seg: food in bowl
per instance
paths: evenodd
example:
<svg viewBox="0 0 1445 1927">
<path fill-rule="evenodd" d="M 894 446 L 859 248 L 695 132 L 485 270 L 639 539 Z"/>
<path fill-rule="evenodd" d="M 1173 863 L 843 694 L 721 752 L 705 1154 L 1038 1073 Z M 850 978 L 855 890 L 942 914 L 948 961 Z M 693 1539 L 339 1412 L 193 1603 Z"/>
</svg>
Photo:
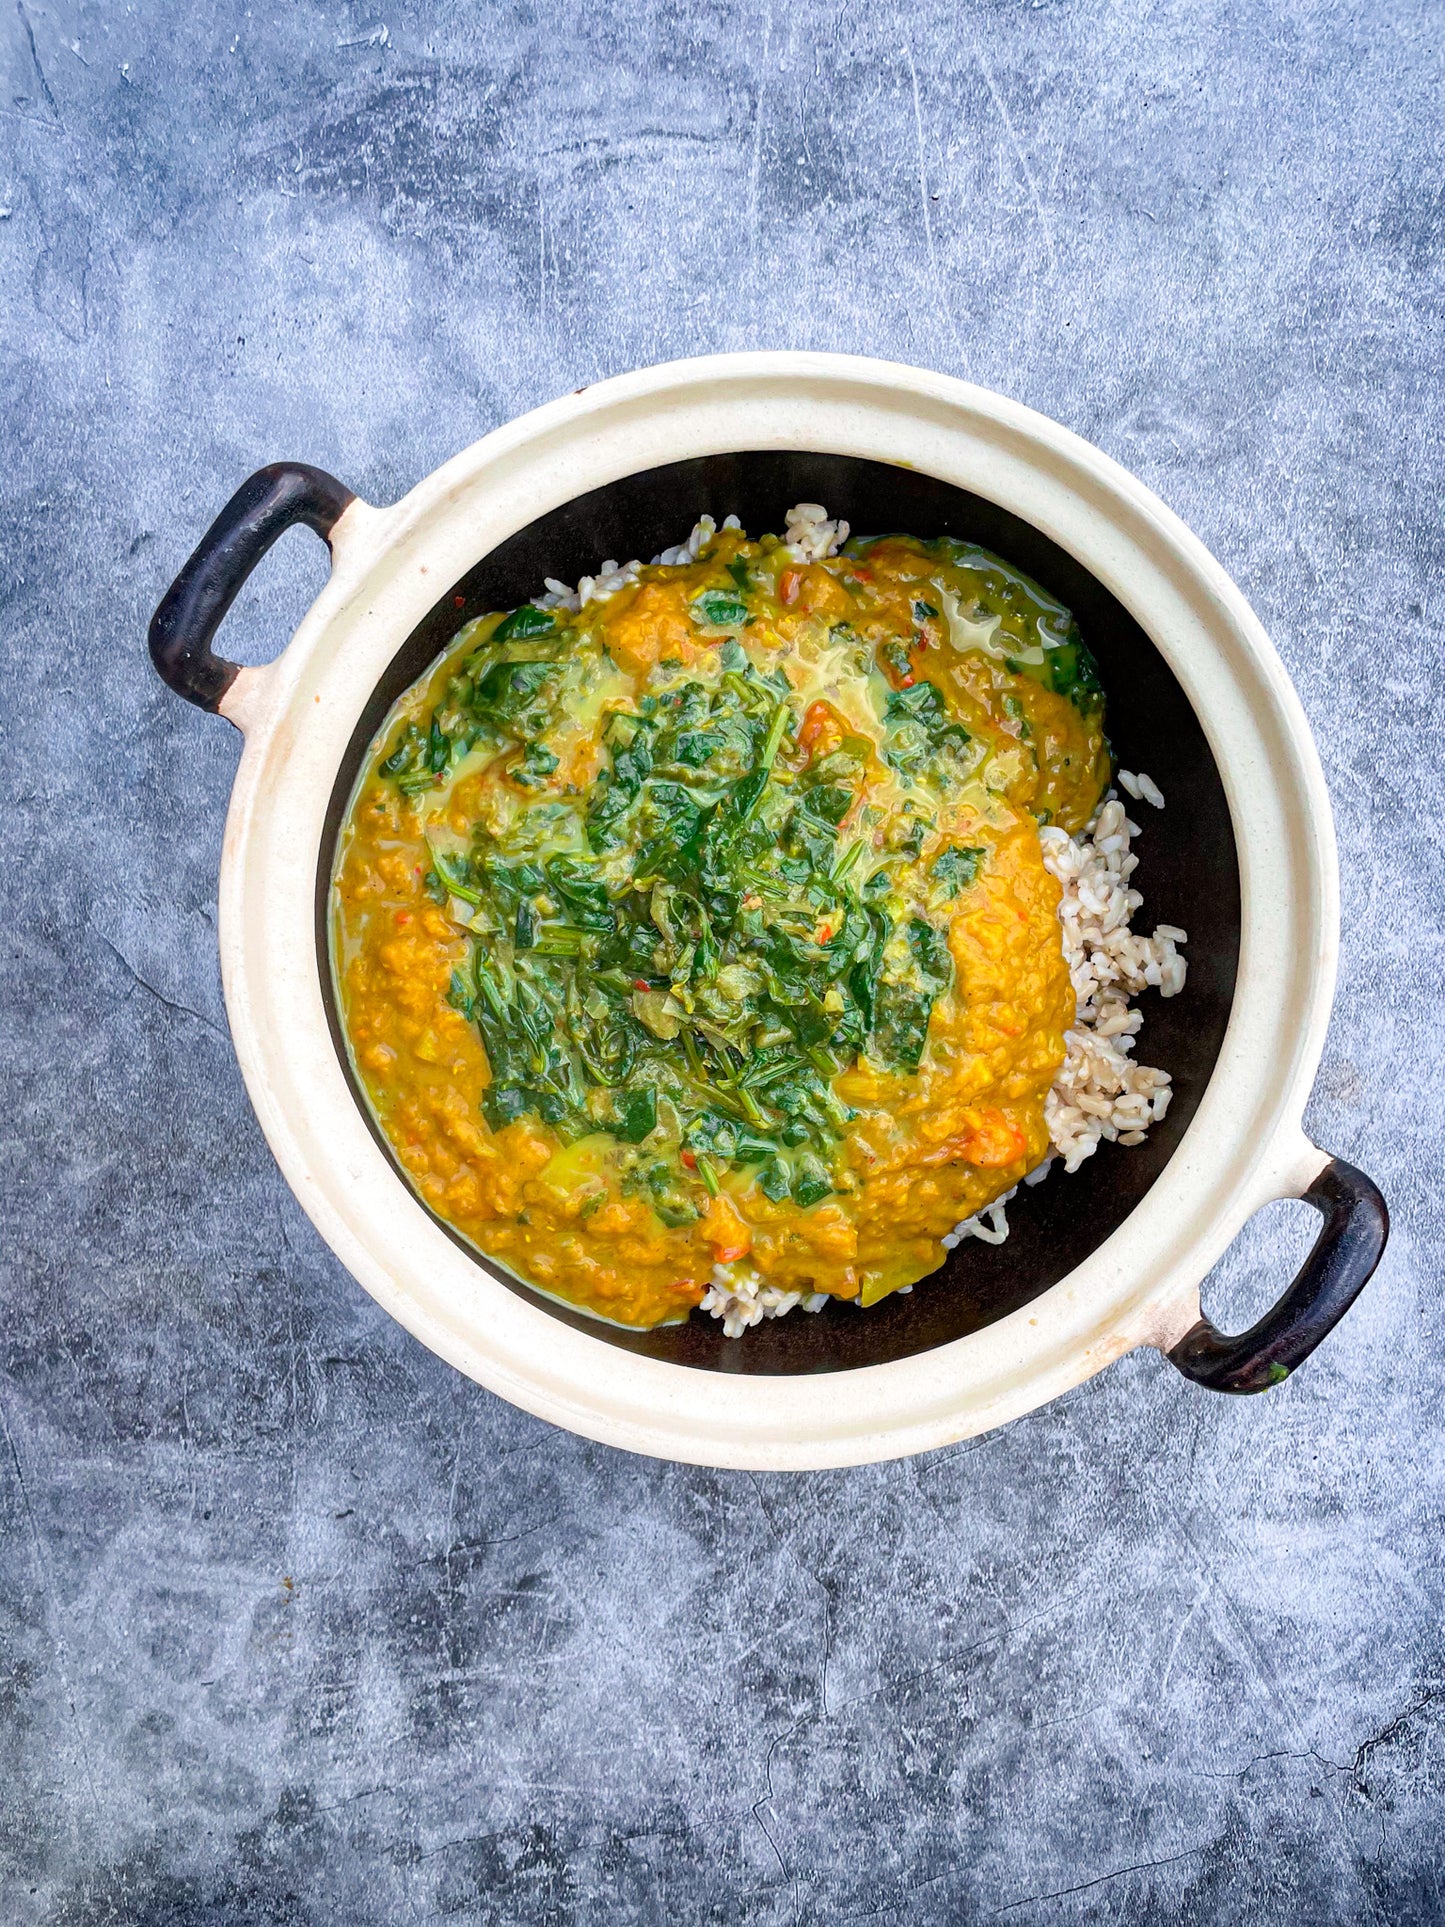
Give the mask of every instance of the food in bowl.
<svg viewBox="0 0 1445 1927">
<path fill-rule="evenodd" d="M 1132 934 L 1132 826 L 1116 796 L 1098 671 L 1068 610 L 999 557 L 955 539 L 854 538 L 815 504 L 791 510 L 783 535 L 751 540 L 730 516 L 645 566 L 635 561 L 470 622 L 393 708 L 369 749 L 338 843 L 331 916 L 332 963 L 348 1046 L 374 1118 L 420 1197 L 454 1230 L 528 1284 L 606 1320 L 646 1329 L 708 1308 L 734 1336 L 763 1317 L 837 1297 L 867 1307 L 929 1275 L 964 1236 L 1004 1236 L 1003 1203 L 1058 1152 L 1072 1170 L 1106 1137 L 1136 1142 L 1168 1106 L 1169 1078 L 1128 1055 L 1141 1018 L 1128 1001 L 1152 982 L 1167 996 L 1183 986 L 1182 930 Z M 1129 796 L 1163 802 L 1147 777 L 1119 774 Z"/>
</svg>

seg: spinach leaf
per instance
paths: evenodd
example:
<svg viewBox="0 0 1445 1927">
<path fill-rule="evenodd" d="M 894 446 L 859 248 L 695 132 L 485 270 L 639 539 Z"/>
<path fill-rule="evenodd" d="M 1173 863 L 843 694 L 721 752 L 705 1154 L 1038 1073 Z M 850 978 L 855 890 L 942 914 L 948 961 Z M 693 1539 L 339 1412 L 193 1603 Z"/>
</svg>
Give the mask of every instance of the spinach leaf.
<svg viewBox="0 0 1445 1927">
<path fill-rule="evenodd" d="M 933 859 L 929 873 L 931 878 L 946 889 L 952 898 L 976 881 L 986 854 L 985 848 L 980 847 L 947 846 Z"/>
<path fill-rule="evenodd" d="M 544 866 L 549 886 L 568 907 L 575 922 L 583 929 L 611 934 L 616 928 L 616 917 L 609 902 L 606 885 L 597 874 L 594 865 L 586 859 L 558 853 L 547 859 Z"/>
<path fill-rule="evenodd" d="M 654 955 L 659 943 L 658 934 L 650 921 L 624 924 L 612 940 L 605 942 L 599 954 L 599 962 L 604 969 L 616 968 L 626 976 L 626 990 L 629 995 L 638 978 L 649 978 L 652 972 Z"/>
<path fill-rule="evenodd" d="M 556 673 L 558 665 L 545 659 L 495 662 L 476 683 L 470 706 L 476 715 L 509 733 L 515 733 L 515 724 L 538 704 L 548 682 Z"/>
<path fill-rule="evenodd" d="M 624 839 L 623 821 L 636 798 L 638 785 L 629 787 L 615 779 L 608 780 L 607 773 L 603 772 L 589 804 L 586 821 L 587 842 L 595 853 L 604 854 L 618 846 Z"/>
<path fill-rule="evenodd" d="M 553 611 L 540 609 L 527 603 L 509 614 L 492 634 L 490 640 L 495 643 L 532 638 L 553 633 L 558 625 Z"/>
<path fill-rule="evenodd" d="M 521 761 L 511 772 L 512 780 L 526 787 L 538 787 L 549 776 L 555 773 L 558 767 L 558 758 L 539 741 L 533 741 L 527 745 Z"/>
<path fill-rule="evenodd" d="M 651 833 L 637 851 L 636 874 L 640 877 L 661 875 L 673 881 L 683 881 L 695 865 L 698 843 L 705 820 L 705 812 L 688 790 L 679 784 L 653 780 L 646 789 L 644 828 Z"/>
<path fill-rule="evenodd" d="M 870 1049 L 883 1065 L 910 1073 L 918 1069 L 925 1048 L 933 1005 L 952 980 L 952 963 L 945 934 L 917 916 L 909 920 L 905 932 L 909 956 L 907 967 L 879 974 L 873 986 Z"/>
<path fill-rule="evenodd" d="M 854 802 L 855 794 L 853 790 L 838 784 L 821 784 L 805 791 L 806 806 L 809 811 L 835 827 L 839 824 Z"/>
<path fill-rule="evenodd" d="M 765 1165 L 758 1178 L 759 1187 L 772 1202 L 781 1202 L 790 1196 L 791 1180 L 787 1166 L 775 1158 Z"/>
<path fill-rule="evenodd" d="M 415 767 L 418 757 L 425 752 L 425 737 L 414 722 L 407 724 L 394 749 L 379 765 L 380 773 L 386 776 L 397 776 Z"/>
<path fill-rule="evenodd" d="M 711 589 L 703 592 L 692 601 L 690 610 L 694 620 L 702 625 L 718 627 L 737 627 L 746 622 L 748 614 L 747 605 L 736 592 L 720 589 Z"/>
<path fill-rule="evenodd" d="M 410 796 L 435 787 L 453 755 L 454 747 L 459 750 L 468 746 L 471 738 L 454 738 L 444 731 L 435 711 L 425 732 L 413 721 L 406 725 L 393 750 L 378 766 L 380 774 L 395 779 L 399 791 Z"/>
<path fill-rule="evenodd" d="M 461 856 L 451 856 L 432 850 L 432 873 L 435 877 L 440 889 L 440 899 L 444 904 L 449 896 L 454 896 L 474 907 L 483 904 L 483 893 L 473 884 L 469 859 Z"/>
<path fill-rule="evenodd" d="M 711 709 L 711 700 L 707 688 L 699 682 L 691 681 L 678 688 L 668 691 L 657 699 L 659 719 L 678 727 L 693 726 L 706 721 Z"/>
<path fill-rule="evenodd" d="M 872 1051 L 886 1068 L 912 1072 L 918 1070 L 926 1043 L 933 999 L 907 983 L 880 983 L 876 996 L 870 1040 Z"/>
<path fill-rule="evenodd" d="M 678 735 L 672 747 L 672 759 L 690 768 L 701 769 L 721 750 L 727 746 L 729 739 L 727 732 L 716 729 L 684 731 Z"/>
<path fill-rule="evenodd" d="M 805 885 L 815 875 L 828 873 L 833 861 L 837 836 L 836 822 L 812 807 L 813 797 L 804 795 L 793 809 L 787 821 L 782 840 L 783 861 L 803 868 Z"/>
<path fill-rule="evenodd" d="M 953 967 L 946 933 L 924 920 L 916 917 L 911 919 L 907 927 L 907 941 L 922 983 L 937 995 L 947 988 L 952 979 Z"/>
<path fill-rule="evenodd" d="M 903 774 L 918 775 L 924 762 L 949 750 L 961 750 L 970 741 L 967 729 L 950 718 L 938 687 L 928 680 L 918 680 L 909 687 L 892 690 L 887 699 L 883 719 L 891 739 L 884 758 Z"/>
<path fill-rule="evenodd" d="M 1096 660 L 1084 642 L 1076 625 L 1070 622 L 1062 639 L 1056 638 L 1045 624 L 1039 623 L 1039 631 L 1046 653 L 1050 689 L 1068 700 L 1086 716 L 1102 707 L 1104 695 Z"/>
<path fill-rule="evenodd" d="M 700 1215 L 698 1208 L 680 1187 L 677 1174 L 669 1164 L 659 1160 L 649 1167 L 645 1178 L 651 1195 L 652 1206 L 665 1225 L 672 1227 L 682 1227 L 696 1222 Z"/>
<path fill-rule="evenodd" d="M 615 1118 L 610 1127 L 611 1134 L 626 1142 L 636 1144 L 642 1142 L 657 1126 L 657 1092 L 654 1086 L 631 1088 L 620 1092 L 615 1101 Z"/>
<path fill-rule="evenodd" d="M 805 1208 L 818 1202 L 832 1192 L 833 1186 L 827 1169 L 815 1155 L 804 1152 L 794 1166 L 791 1190 L 794 1202 Z"/>
<path fill-rule="evenodd" d="M 909 687 L 894 690 L 889 693 L 884 710 L 884 724 L 891 726 L 903 721 L 919 723 L 930 736 L 936 732 L 949 721 L 941 694 L 934 682 L 919 679 Z"/>
<path fill-rule="evenodd" d="M 636 1065 L 641 1042 L 638 1028 L 626 1010 L 612 1008 L 597 1018 L 590 1018 L 574 998 L 569 1000 L 566 1022 L 567 1035 L 577 1054 L 586 1077 L 597 1086 L 615 1087 L 626 1083 Z"/>
<path fill-rule="evenodd" d="M 730 1162 L 750 1163 L 773 1158 L 777 1152 L 775 1143 L 742 1124 L 713 1110 L 700 1112 L 691 1120 L 684 1133 L 683 1142 L 695 1153 Z"/>
<path fill-rule="evenodd" d="M 491 1080 L 482 1098 L 482 1111 L 495 1130 L 530 1112 L 571 1138 L 591 1127 L 574 1102 L 574 1078 L 568 1059 L 556 1036 L 555 988 L 545 976 L 525 982 L 519 974 L 505 975 L 491 968 L 478 946 L 473 956 L 472 977 L 476 988 L 469 1013 L 478 1026 L 487 1054 Z"/>
<path fill-rule="evenodd" d="M 649 725 L 641 718 L 614 716 L 609 722 L 606 739 L 612 754 L 611 768 L 600 773 L 587 812 L 586 833 L 590 847 L 600 855 L 616 847 L 624 840 L 623 823 L 653 765 L 653 741 Z"/>
<path fill-rule="evenodd" d="M 727 890 L 732 866 L 739 858 L 743 836 L 762 801 L 791 713 L 787 702 L 778 703 L 754 768 L 732 785 L 713 813 L 700 854 L 702 875 L 711 888 Z"/>
</svg>

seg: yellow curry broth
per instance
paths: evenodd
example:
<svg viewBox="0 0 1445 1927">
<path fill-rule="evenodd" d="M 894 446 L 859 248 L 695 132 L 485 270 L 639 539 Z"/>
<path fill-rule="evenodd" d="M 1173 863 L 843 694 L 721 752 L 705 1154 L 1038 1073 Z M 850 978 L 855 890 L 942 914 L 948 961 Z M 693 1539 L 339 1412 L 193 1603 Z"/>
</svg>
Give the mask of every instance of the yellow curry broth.
<svg viewBox="0 0 1445 1927">
<path fill-rule="evenodd" d="M 568 710 L 546 734 L 552 769 L 516 745 L 474 747 L 405 795 L 380 767 L 400 725 L 426 723 L 457 669 L 498 621 L 471 624 L 432 673 L 403 697 L 373 746 L 342 837 L 334 888 L 333 947 L 340 998 L 355 1065 L 382 1130 L 421 1197 L 464 1237 L 534 1285 L 623 1325 L 648 1326 L 682 1317 L 701 1300 L 716 1264 L 746 1263 L 773 1284 L 871 1302 L 937 1268 L 940 1236 L 1011 1187 L 1047 1153 L 1044 1100 L 1061 1061 L 1074 1003 L 1057 927 L 1058 888 L 1041 861 L 1037 820 L 1079 828 L 1094 810 L 1110 772 L 1100 704 L 1074 702 L 1009 651 L 1029 649 L 1043 597 L 902 537 L 801 566 L 778 543 L 723 530 L 696 564 L 643 569 L 641 581 L 562 624 L 578 662 Z M 490 1070 L 479 1033 L 451 1001 L 470 946 L 465 903 L 436 901 L 435 854 L 483 831 L 497 840 L 525 831 L 541 799 L 565 807 L 597 780 L 607 718 L 688 677 L 716 679 L 726 631 L 698 621 L 698 594 L 729 587 L 739 560 L 749 568 L 749 622 L 730 631 L 753 665 L 783 670 L 790 711 L 772 781 L 783 792 L 806 779 L 813 761 L 851 742 L 862 760 L 858 791 L 840 827 L 838 848 L 862 841 L 858 870 L 903 863 L 913 911 L 946 932 L 953 982 L 934 1002 L 918 1071 L 898 1072 L 861 1053 L 830 1080 L 837 1101 L 854 1113 L 837 1142 L 831 1195 L 807 1207 L 765 1194 L 758 1166 L 738 1161 L 702 1174 L 683 1150 L 676 1175 L 696 1217 L 667 1223 L 636 1176 L 643 1153 L 601 1130 L 561 1133 L 531 1114 L 493 1130 L 481 1113 Z M 970 765 L 950 791 L 925 790 L 895 767 L 882 718 L 888 695 L 930 680 L 967 736 Z M 931 861 L 954 845 L 982 853 L 980 873 L 950 901 L 928 894 Z M 616 859 L 608 887 L 626 893 L 626 861 Z M 664 1117 L 656 1141 L 679 1150 Z M 541 916 L 560 914 L 543 893 Z"/>
</svg>

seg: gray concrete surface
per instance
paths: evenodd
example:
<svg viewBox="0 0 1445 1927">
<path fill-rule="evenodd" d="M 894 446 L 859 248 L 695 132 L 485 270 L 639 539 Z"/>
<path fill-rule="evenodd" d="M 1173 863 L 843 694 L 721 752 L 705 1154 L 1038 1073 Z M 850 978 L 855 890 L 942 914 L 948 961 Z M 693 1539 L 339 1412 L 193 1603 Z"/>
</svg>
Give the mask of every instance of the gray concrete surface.
<svg viewBox="0 0 1445 1927">
<path fill-rule="evenodd" d="M 900 7 L 327 5 L 19 2 L 0 15 L 0 468 L 3 1263 L 0 1374 L 0 1918 L 50 1924 L 291 1922 L 1421 1922 L 1445 1915 L 1442 1598 L 1440 1009 L 1442 9 L 1437 5 L 911 0 Z M 494 424 L 596 377 L 675 355 L 754 344 L 865 350 L 966 374 L 1058 416 L 1137 471 L 1198 530 L 1250 594 L 1294 674 L 1321 744 L 1340 827 L 1345 920 L 1341 991 L 1310 1120 L 1318 1138 L 1376 1173 L 1396 1211 L 1389 1260 L 1356 1312 L 1296 1381 L 1255 1403 L 1211 1399 L 1144 1354 L 1006 1431 L 926 1459 L 835 1476 L 750 1478 L 642 1462 L 549 1430 L 453 1375 L 384 1318 L 323 1249 L 272 1167 L 228 1045 L 214 952 L 216 861 L 237 739 L 160 688 L 142 651 L 149 610 L 198 532 L 245 472 L 283 453 L 316 460 L 383 502 Z M 320 581 L 320 546 L 297 534 L 255 576 L 226 632 L 233 653 L 273 654 Z M 1276 1207 L 1209 1288 L 1221 1317 L 1270 1298 L 1306 1235 L 1297 1208 Z"/>
</svg>

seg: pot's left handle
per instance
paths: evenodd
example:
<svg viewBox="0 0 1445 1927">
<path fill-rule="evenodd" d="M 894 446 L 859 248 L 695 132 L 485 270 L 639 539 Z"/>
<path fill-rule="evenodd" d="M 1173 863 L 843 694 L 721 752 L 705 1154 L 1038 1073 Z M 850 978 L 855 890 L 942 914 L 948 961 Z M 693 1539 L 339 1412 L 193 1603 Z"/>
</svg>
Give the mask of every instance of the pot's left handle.
<svg viewBox="0 0 1445 1927">
<path fill-rule="evenodd" d="M 248 575 L 283 532 L 299 523 L 312 529 L 329 543 L 333 528 L 356 496 L 331 474 L 307 464 L 280 462 L 259 469 L 239 488 L 209 528 L 156 609 L 149 628 L 149 647 L 156 669 L 173 690 L 204 709 L 216 713 L 241 666 L 215 654 L 211 642 Z"/>
</svg>

